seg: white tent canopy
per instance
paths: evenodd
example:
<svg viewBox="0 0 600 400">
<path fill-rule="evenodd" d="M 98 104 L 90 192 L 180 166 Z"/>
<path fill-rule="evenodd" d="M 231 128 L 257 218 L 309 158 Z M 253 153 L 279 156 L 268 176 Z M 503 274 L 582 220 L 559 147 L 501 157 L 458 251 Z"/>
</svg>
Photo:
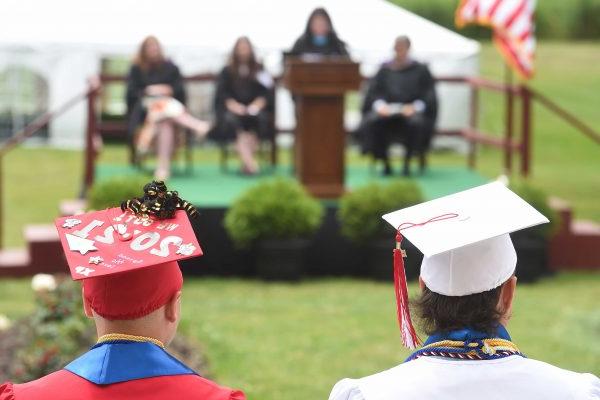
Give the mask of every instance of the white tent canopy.
<svg viewBox="0 0 600 400">
<path fill-rule="evenodd" d="M 101 57 L 133 54 L 141 40 L 148 34 L 155 34 L 165 46 L 168 54 L 185 74 L 219 70 L 236 37 L 246 35 L 250 37 L 271 73 L 281 73 L 281 55 L 303 31 L 309 14 L 314 7 L 323 6 L 329 11 L 339 36 L 347 42 L 353 58 L 360 63 L 364 74 L 371 75 L 380 63 L 390 57 L 393 40 L 400 34 L 409 34 L 413 43 L 413 57 L 428 62 L 435 75 L 473 75 L 477 73 L 479 44 L 382 0 L 236 0 L 202 1 L 171 0 L 167 3 L 156 0 L 105 0 L 98 2 L 67 0 L 40 1 L 36 0 L 4 0 L 0 34 L 0 72 L 9 65 L 23 65 L 36 71 L 48 80 L 50 96 L 49 106 L 54 108 L 85 87 L 85 78 L 99 72 Z M 445 127 L 463 126 L 467 121 L 466 108 L 469 93 L 464 89 L 440 87 L 441 107 L 440 124 Z M 60 145 L 76 145 L 82 143 L 85 109 L 83 105 L 54 123 L 50 130 L 53 142 Z M 278 120 L 281 125 L 291 125 L 292 112 L 285 93 L 279 93 Z"/>
</svg>

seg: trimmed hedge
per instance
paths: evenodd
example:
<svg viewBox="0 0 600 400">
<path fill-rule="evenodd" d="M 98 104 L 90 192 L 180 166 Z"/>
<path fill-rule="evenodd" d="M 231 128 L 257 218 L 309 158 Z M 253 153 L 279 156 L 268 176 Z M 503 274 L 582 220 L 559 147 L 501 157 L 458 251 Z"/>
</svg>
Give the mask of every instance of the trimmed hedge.
<svg viewBox="0 0 600 400">
<path fill-rule="evenodd" d="M 251 246 L 256 240 L 273 239 L 291 239 L 311 237 L 321 225 L 324 211 L 323 205 L 316 199 L 312 198 L 300 184 L 294 180 L 285 178 L 274 178 L 259 183 L 246 190 L 236 199 L 225 214 L 224 227 L 237 247 L 242 248 Z"/>
<path fill-rule="evenodd" d="M 560 216 L 555 210 L 550 207 L 549 202 L 549 198 L 546 192 L 526 182 L 520 182 L 516 183 L 511 183 L 508 187 L 551 221 L 547 224 L 538 225 L 527 230 L 542 238 L 548 240 L 555 234 L 561 225 Z"/>
<path fill-rule="evenodd" d="M 143 195 L 143 189 L 144 185 L 150 182 L 152 178 L 142 175 L 131 175 L 129 176 L 118 176 L 95 184 L 90 191 L 88 198 L 90 208 L 97 210 L 113 207 L 119 207 L 121 202 L 129 199 Z"/>
<path fill-rule="evenodd" d="M 424 202 L 423 194 L 417 184 L 413 180 L 399 179 L 385 184 L 374 182 L 361 187 L 347 193 L 341 198 L 338 213 L 338 218 L 341 224 L 341 231 L 344 236 L 356 243 L 362 244 L 366 241 L 382 237 L 393 232 L 393 228 L 381 219 L 383 214 Z"/>
</svg>

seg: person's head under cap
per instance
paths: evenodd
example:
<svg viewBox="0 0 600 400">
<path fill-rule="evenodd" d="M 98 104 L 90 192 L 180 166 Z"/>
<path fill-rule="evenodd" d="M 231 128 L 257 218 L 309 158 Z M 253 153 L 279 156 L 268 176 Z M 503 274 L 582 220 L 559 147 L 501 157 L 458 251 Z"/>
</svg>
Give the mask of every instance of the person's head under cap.
<svg viewBox="0 0 600 400">
<path fill-rule="evenodd" d="M 512 313 L 512 306 L 517 280 L 515 276 L 517 257 L 509 233 L 547 222 L 547 218 L 499 182 L 495 182 L 384 215 L 383 218 L 424 253 L 419 280 L 422 291 L 420 298 L 415 303 L 425 332 L 429 334 L 467 328 L 493 333 L 499 324 L 506 325 Z"/>
<path fill-rule="evenodd" d="M 82 295 L 85 314 L 94 319 L 99 337 L 109 334 L 123 334 L 156 339 L 166 345 L 174 338 L 180 317 L 181 296 L 183 277 L 177 261 L 203 254 L 185 211 L 177 211 L 173 218 L 160 220 L 140 217 L 118 208 L 114 208 L 70 217 L 56 219 L 56 225 L 73 279 L 82 281 Z"/>
<path fill-rule="evenodd" d="M 91 279 L 83 280 L 82 293 L 85 315 L 94 319 L 99 337 L 111 333 L 119 333 L 137 336 L 144 336 L 154 338 L 165 344 L 169 344 L 175 335 L 180 318 L 181 299 L 183 279 L 181 271 L 176 260 L 166 263 L 113 275 L 106 275 Z"/>
<path fill-rule="evenodd" d="M 422 291 L 421 295 L 415 302 L 416 308 L 423 330 L 428 334 L 451 331 L 467 327 L 483 332 L 494 333 L 498 325 L 506 326 L 512 315 L 512 307 L 517 281 L 515 274 L 517 260 L 516 253 L 508 233 L 448 252 L 424 258 L 421 267 L 419 282 Z"/>
</svg>

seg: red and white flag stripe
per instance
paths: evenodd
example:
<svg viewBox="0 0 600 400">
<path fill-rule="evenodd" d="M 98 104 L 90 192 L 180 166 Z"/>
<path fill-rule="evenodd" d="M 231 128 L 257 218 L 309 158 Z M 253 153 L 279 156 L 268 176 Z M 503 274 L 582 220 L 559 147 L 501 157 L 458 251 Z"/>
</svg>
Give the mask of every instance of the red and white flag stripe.
<svg viewBox="0 0 600 400">
<path fill-rule="evenodd" d="M 535 40 L 535 25 L 534 20 L 535 0 L 462 0 L 456 12 L 456 24 L 459 28 L 469 24 L 476 24 L 488 26 L 493 29 L 495 43 L 510 65 L 525 78 L 532 78 L 534 70 Z"/>
</svg>

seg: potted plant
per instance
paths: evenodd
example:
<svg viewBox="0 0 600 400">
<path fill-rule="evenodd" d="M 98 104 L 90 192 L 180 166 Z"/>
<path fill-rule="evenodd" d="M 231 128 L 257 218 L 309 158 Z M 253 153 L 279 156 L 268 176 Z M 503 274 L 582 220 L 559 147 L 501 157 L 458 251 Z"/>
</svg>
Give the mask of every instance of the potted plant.
<svg viewBox="0 0 600 400">
<path fill-rule="evenodd" d="M 388 184 L 372 183 L 352 191 L 342 197 L 337 215 L 341 225 L 341 233 L 356 244 L 364 249 L 365 255 L 365 265 L 370 276 L 376 279 L 388 280 L 393 278 L 392 267 L 392 251 L 395 245 L 395 230 L 380 218 L 383 214 L 423 202 L 423 196 L 417 184 L 413 180 L 399 179 Z M 406 238 L 403 242 L 403 247 L 407 252 L 405 267 L 408 280 L 418 276 L 422 255 Z"/>
<path fill-rule="evenodd" d="M 128 175 L 115 177 L 96 183 L 90 190 L 88 198 L 88 208 L 98 210 L 113 207 L 119 207 L 121 202 L 125 200 L 140 196 L 142 193 L 142 188 L 149 182 L 149 178 L 143 175 Z"/>
<path fill-rule="evenodd" d="M 324 210 L 320 202 L 310 196 L 300 184 L 290 179 L 278 178 L 262 182 L 249 189 L 236 199 L 226 213 L 224 223 L 225 228 L 235 245 L 241 249 L 251 247 L 255 250 L 258 275 L 267 280 L 298 280 L 302 275 L 304 258 L 311 237 L 321 225 Z"/>
<path fill-rule="evenodd" d="M 525 182 L 515 184 L 511 184 L 510 189 L 512 190 L 550 220 L 549 224 L 540 225 L 510 234 L 514 244 L 518 259 L 516 271 L 517 276 L 521 282 L 533 282 L 543 275 L 548 272 L 548 245 L 550 237 L 554 234 L 560 225 L 559 214 L 549 206 L 548 197 L 545 192 Z"/>
</svg>

